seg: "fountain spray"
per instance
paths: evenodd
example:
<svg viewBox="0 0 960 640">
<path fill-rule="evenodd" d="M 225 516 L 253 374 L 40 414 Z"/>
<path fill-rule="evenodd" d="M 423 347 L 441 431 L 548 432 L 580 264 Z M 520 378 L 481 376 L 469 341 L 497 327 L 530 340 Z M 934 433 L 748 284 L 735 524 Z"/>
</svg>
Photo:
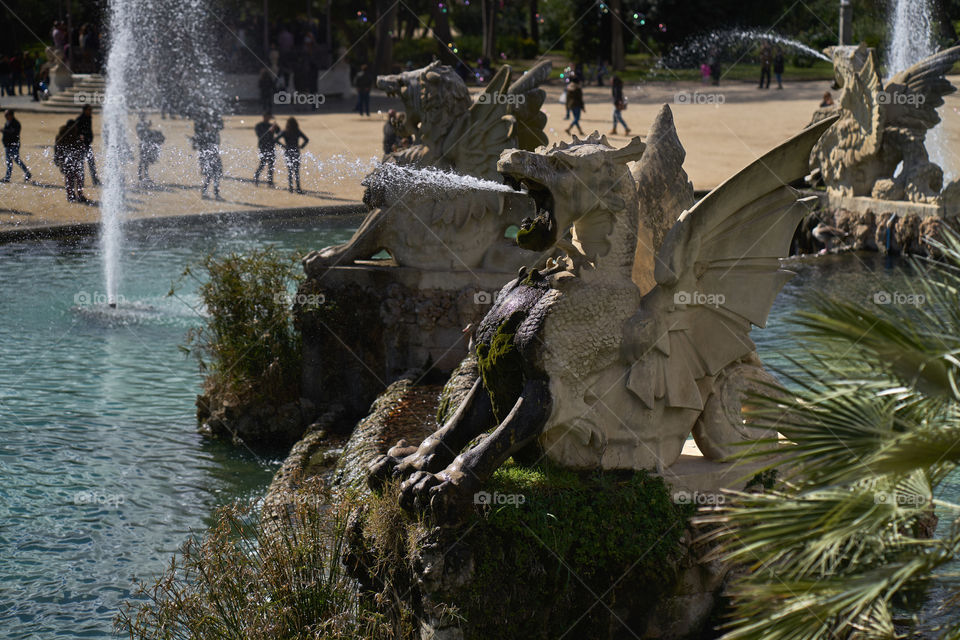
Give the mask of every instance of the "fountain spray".
<svg viewBox="0 0 960 640">
<path fill-rule="evenodd" d="M 122 236 L 121 227 L 125 214 L 124 153 L 127 146 L 127 84 L 126 77 L 134 47 L 134 22 L 132 13 L 136 4 L 125 0 L 110 0 L 109 8 L 110 40 L 106 71 L 106 92 L 102 106 L 102 124 L 101 133 L 106 153 L 104 179 L 101 201 L 101 233 L 100 240 L 108 305 L 111 309 L 117 307 L 120 270 L 120 262 Z"/>
<path fill-rule="evenodd" d="M 891 24 L 891 39 L 887 62 L 887 79 L 935 53 L 936 49 L 933 36 L 933 19 L 929 0 L 892 0 L 890 20 Z M 939 165 L 943 171 L 945 184 L 956 176 L 942 126 L 936 126 L 927 133 L 927 148 L 932 161 Z"/>
</svg>

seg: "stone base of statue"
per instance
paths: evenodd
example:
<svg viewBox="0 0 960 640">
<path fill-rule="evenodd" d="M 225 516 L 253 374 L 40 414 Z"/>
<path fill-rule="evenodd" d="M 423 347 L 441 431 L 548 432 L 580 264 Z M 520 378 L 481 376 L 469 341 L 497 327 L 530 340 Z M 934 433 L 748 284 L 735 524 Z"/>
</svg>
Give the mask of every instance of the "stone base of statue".
<svg viewBox="0 0 960 640">
<path fill-rule="evenodd" d="M 390 485 L 377 495 L 366 487 L 367 466 L 401 437 L 415 444 L 431 433 L 440 400 L 441 385 L 416 382 L 422 375 L 416 372 L 393 383 L 374 402 L 367 417 L 359 422 L 347 442 L 336 446 L 339 462 L 332 473 L 316 471 L 314 460 L 329 458 L 323 451 L 329 436 L 308 437 L 296 448 L 272 488 L 268 502 L 282 503 L 284 483 L 318 473 L 331 480 L 335 495 L 358 506 L 349 526 L 346 564 L 360 586 L 361 598 L 392 622 L 398 637 L 424 639 L 544 638 L 703 638 L 719 623 L 729 567 L 720 561 L 703 559 L 710 550 L 697 543 L 698 531 L 689 523 L 696 507 L 722 500 L 718 486 L 743 488 L 752 469 L 706 461 L 692 447 L 662 478 L 643 472 L 575 472 L 540 462 L 506 464 L 474 499 L 473 512 L 467 521 L 452 528 L 434 526 L 429 519 L 408 514 L 396 503 L 397 487 Z"/>
<path fill-rule="evenodd" d="M 297 320 L 303 341 L 303 396 L 320 408 L 334 403 L 342 405 L 347 426 L 351 427 L 385 388 L 410 369 L 423 369 L 427 376 L 449 374 L 466 355 L 469 335 L 463 330 L 482 319 L 500 287 L 516 275 L 489 271 L 435 271 L 399 266 L 388 260 L 371 260 L 325 269 L 309 277 L 298 291 Z"/>
<path fill-rule="evenodd" d="M 892 254 L 926 255 L 930 253 L 929 240 L 939 240 L 943 226 L 948 225 L 957 228 L 957 219 L 960 212 L 960 201 L 944 196 L 935 203 L 924 203 L 899 200 L 887 200 L 869 197 L 847 197 L 819 192 L 819 206 L 801 223 L 794 240 L 793 254 L 816 253 L 825 249 L 829 251 L 876 251 Z"/>
</svg>

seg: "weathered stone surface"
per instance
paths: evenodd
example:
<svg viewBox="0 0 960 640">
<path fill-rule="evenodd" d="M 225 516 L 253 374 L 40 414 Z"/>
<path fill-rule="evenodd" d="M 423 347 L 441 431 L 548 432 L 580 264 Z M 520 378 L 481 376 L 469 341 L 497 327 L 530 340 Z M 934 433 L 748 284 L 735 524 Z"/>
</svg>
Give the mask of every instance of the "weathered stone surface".
<svg viewBox="0 0 960 640">
<path fill-rule="evenodd" d="M 303 395 L 320 407 L 332 402 L 342 403 L 350 420 L 343 424 L 349 428 L 363 414 L 377 395 L 411 368 L 431 369 L 445 375 L 454 369 L 467 353 L 468 338 L 463 331 L 470 323 L 479 324 L 498 288 L 511 276 L 506 274 L 481 271 L 444 272 L 405 268 L 379 262 L 369 262 L 352 266 L 330 268 L 317 277 L 308 278 L 300 287 L 301 295 L 324 295 L 324 304 L 297 312 L 297 320 L 303 339 Z"/>
<path fill-rule="evenodd" d="M 230 439 L 235 443 L 251 446 L 282 449 L 296 442 L 303 434 L 306 426 L 316 419 L 316 406 L 310 399 L 304 398 L 278 405 L 271 399 L 238 403 L 233 395 L 213 392 L 198 395 L 196 402 L 199 433 L 210 437 Z"/>
<path fill-rule="evenodd" d="M 547 118 L 540 110 L 546 95 L 539 85 L 549 77 L 551 62 L 542 61 L 510 84 L 511 68 L 506 65 L 502 66 L 476 101 L 472 101 L 466 85 L 453 68 L 436 61 L 424 68 L 399 74 L 378 77 L 377 85 L 389 95 L 401 97 L 405 105 L 407 135 L 415 135 L 418 143 L 409 148 L 387 154 L 385 162 L 452 169 L 459 173 L 497 180 L 496 161 L 502 151 L 509 148 L 533 149 L 548 142 L 543 130 Z"/>
<path fill-rule="evenodd" d="M 946 49 L 893 76 L 884 85 L 874 50 L 862 44 L 857 47 L 850 46 L 832 47 L 826 51 L 833 57 L 836 79 L 843 90 L 839 100 L 840 118 L 827 131 L 810 154 L 811 174 L 822 180 L 833 197 L 871 196 L 878 199 L 940 204 L 944 172 L 930 160 L 925 145 L 926 131 L 941 121 L 936 109 L 944 104 L 943 96 L 956 90 L 944 76 L 960 58 L 960 46 Z"/>
</svg>

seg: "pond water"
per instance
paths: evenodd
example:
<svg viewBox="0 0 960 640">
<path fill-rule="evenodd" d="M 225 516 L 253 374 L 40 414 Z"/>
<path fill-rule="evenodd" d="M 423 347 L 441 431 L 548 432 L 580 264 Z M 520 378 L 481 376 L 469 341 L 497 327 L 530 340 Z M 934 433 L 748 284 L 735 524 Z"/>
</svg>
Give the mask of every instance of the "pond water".
<svg viewBox="0 0 960 640">
<path fill-rule="evenodd" d="M 206 226 L 129 233 L 124 249 L 120 311 L 106 315 L 94 304 L 103 293 L 96 239 L 0 245 L 0 363 L 0 638 L 110 638 L 117 606 L 131 595 L 132 577 L 153 578 L 165 567 L 171 553 L 191 534 L 207 526 L 217 505 L 261 495 L 280 462 L 279 455 L 264 458 L 240 447 L 206 442 L 195 432 L 194 401 L 201 379 L 195 364 L 178 350 L 187 329 L 198 324 L 196 293 L 188 287 L 175 297 L 165 295 L 186 265 L 209 252 L 221 253 L 272 244 L 284 249 L 304 251 L 346 240 L 360 220 L 348 217 L 292 227 L 262 223 L 236 227 Z M 762 357 L 776 364 L 779 351 L 794 344 L 785 318 L 803 303 L 804 292 L 815 290 L 863 298 L 896 288 L 903 268 L 875 256 L 843 256 L 791 262 L 798 275 L 778 298 L 767 329 L 753 332 Z"/>
<path fill-rule="evenodd" d="M 185 266 L 208 252 L 225 252 L 272 244 L 284 249 L 307 250 L 347 240 L 358 222 L 357 218 L 330 221 L 310 229 L 272 228 L 264 224 L 229 228 L 204 226 L 130 233 L 124 248 L 121 292 L 125 300 L 116 313 L 104 314 L 93 303 L 104 294 L 97 241 L 22 243 L 0 246 L 0 493 L 0 638 L 109 638 L 118 604 L 129 596 L 133 577 L 154 578 L 190 533 L 204 529 L 217 505 L 262 494 L 281 460 L 259 457 L 242 448 L 206 442 L 196 434 L 194 401 L 201 381 L 196 364 L 178 350 L 187 329 L 198 323 L 197 296 L 188 285 L 177 298 L 166 295 Z"/>
</svg>

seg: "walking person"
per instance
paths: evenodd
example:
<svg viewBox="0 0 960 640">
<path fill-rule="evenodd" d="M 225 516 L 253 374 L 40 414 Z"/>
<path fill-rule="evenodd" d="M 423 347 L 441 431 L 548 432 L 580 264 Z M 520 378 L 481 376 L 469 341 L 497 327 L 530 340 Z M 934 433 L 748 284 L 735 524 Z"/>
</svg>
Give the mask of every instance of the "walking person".
<svg viewBox="0 0 960 640">
<path fill-rule="evenodd" d="M 622 116 L 622 111 L 626 109 L 627 103 L 623 91 L 623 81 L 618 75 L 614 75 L 612 79 L 612 95 L 614 108 L 613 113 L 613 127 L 610 133 L 613 135 L 617 134 L 617 126 L 618 122 L 622 125 L 625 131 L 625 135 L 629 135 L 631 131 Z"/>
<path fill-rule="evenodd" d="M 71 202 L 88 203 L 83 193 L 84 167 L 85 155 L 83 137 L 75 120 L 69 120 L 59 129 L 55 139 L 54 152 L 54 163 L 64 175 L 67 201 Z"/>
<path fill-rule="evenodd" d="M 136 129 L 139 145 L 138 181 L 143 185 L 151 183 L 148 173 L 149 166 L 158 160 L 161 147 L 165 139 L 161 131 L 151 128 L 152 122 L 146 119 L 146 113 L 140 112 Z"/>
<path fill-rule="evenodd" d="M 74 123 L 79 129 L 82 138 L 84 149 L 84 158 L 89 166 L 92 183 L 95 186 L 99 186 L 100 182 L 97 175 L 92 144 L 94 137 L 92 123 L 92 106 L 88 104 L 82 108 L 81 116 Z"/>
<path fill-rule="evenodd" d="M 760 83 L 758 88 L 763 89 L 769 89 L 771 77 L 771 73 L 772 55 L 771 48 L 769 43 L 766 43 L 762 46 L 760 55 L 761 71 Z"/>
<path fill-rule="evenodd" d="M 21 123 L 15 118 L 13 109 L 8 109 L 5 113 L 5 122 L 2 132 L 2 142 L 5 151 L 6 167 L 6 174 L 1 182 L 9 183 L 12 175 L 13 165 L 16 164 L 24 172 L 24 182 L 30 182 L 31 178 L 31 173 L 20 157 Z"/>
<path fill-rule="evenodd" d="M 777 89 L 781 90 L 783 89 L 782 80 L 782 76 L 784 72 L 785 63 L 782 48 L 777 46 L 773 61 L 773 71 L 778 84 Z"/>
<path fill-rule="evenodd" d="M 567 107 L 572 114 L 573 119 L 570 125 L 566 130 L 567 135 L 571 134 L 573 127 L 577 128 L 581 135 L 585 134 L 579 122 L 581 113 L 585 111 L 585 106 L 583 98 L 583 93 L 579 83 L 573 80 L 568 87 L 567 96 Z"/>
<path fill-rule="evenodd" d="M 374 76 L 368 70 L 368 65 L 363 64 L 354 81 L 357 92 L 357 103 L 354 109 L 362 115 L 370 116 L 370 93 L 375 80 Z"/>
<path fill-rule="evenodd" d="M 284 156 L 288 171 L 288 191 L 293 192 L 294 178 L 296 182 L 296 193 L 302 194 L 300 179 L 300 169 L 301 149 L 306 146 L 309 140 L 300 129 L 297 120 L 291 116 L 287 121 L 284 130 L 275 139 L 276 144 L 282 142 L 284 150 Z M 302 137 L 303 145 L 299 144 Z"/>
<path fill-rule="evenodd" d="M 197 150 L 199 167 L 203 180 L 201 188 L 201 198 L 208 199 L 207 190 L 212 185 L 215 200 L 222 200 L 219 189 L 223 168 L 219 147 L 220 141 L 220 131 L 223 127 L 222 119 L 217 114 L 207 113 L 197 116 L 194 122 L 194 135 L 191 139 L 193 148 Z"/>
<path fill-rule="evenodd" d="M 261 111 L 265 113 L 272 113 L 275 98 L 276 80 L 272 70 L 265 68 L 261 70 L 258 80 L 258 86 L 260 97 Z"/>
<path fill-rule="evenodd" d="M 264 112 L 262 121 L 255 125 L 255 133 L 257 137 L 259 163 L 254 176 L 255 186 L 259 186 L 259 181 L 262 170 L 267 167 L 267 182 L 270 187 L 274 186 L 275 151 L 276 143 L 276 137 L 280 132 L 279 128 L 273 120 L 272 115 L 268 112 Z"/>
</svg>

